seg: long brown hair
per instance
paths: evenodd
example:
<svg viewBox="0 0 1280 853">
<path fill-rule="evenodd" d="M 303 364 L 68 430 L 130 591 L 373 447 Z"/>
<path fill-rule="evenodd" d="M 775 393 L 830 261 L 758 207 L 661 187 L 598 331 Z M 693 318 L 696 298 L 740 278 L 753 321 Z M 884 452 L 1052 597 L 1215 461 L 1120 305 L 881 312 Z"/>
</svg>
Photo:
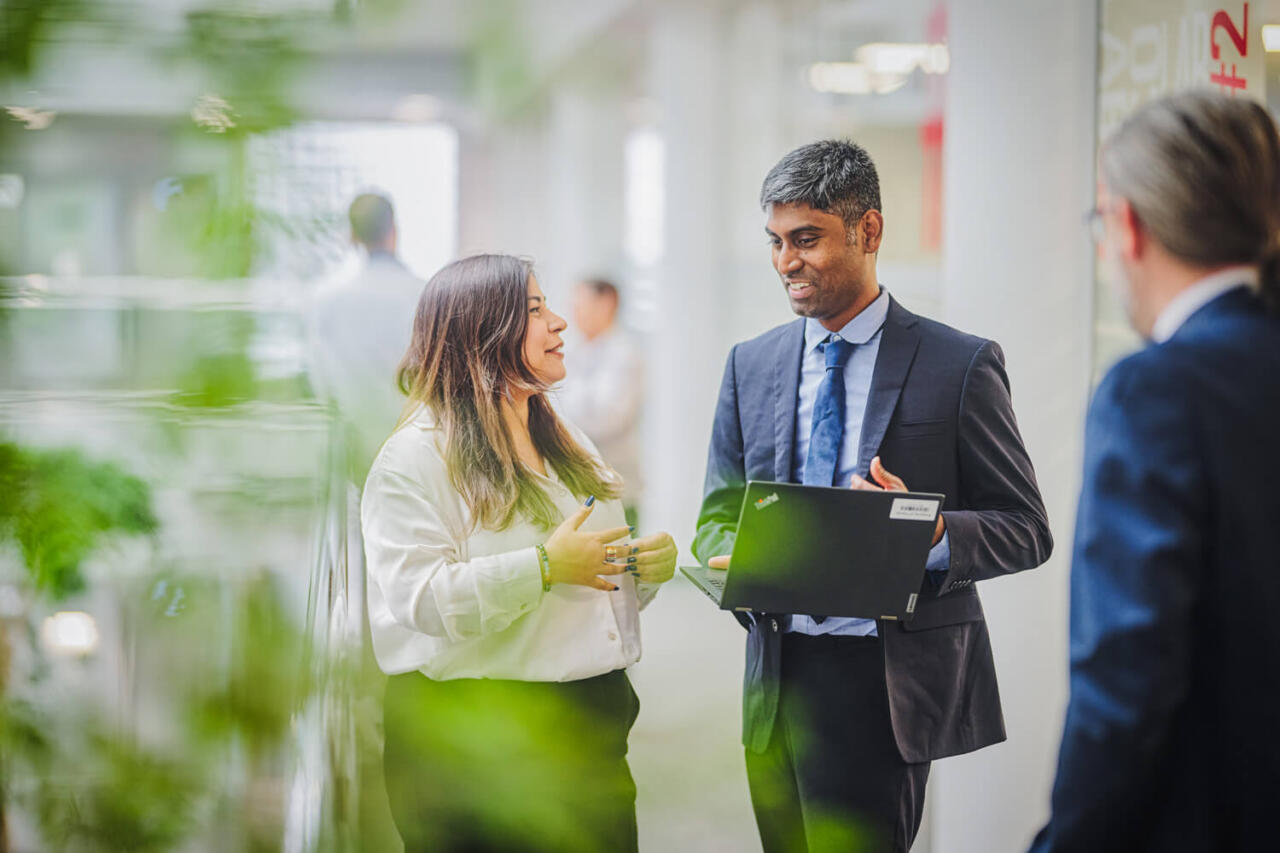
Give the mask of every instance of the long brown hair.
<svg viewBox="0 0 1280 853">
<path fill-rule="evenodd" d="M 410 346 L 399 368 L 399 385 L 409 398 L 406 417 L 422 403 L 433 413 L 444 433 L 444 456 L 451 483 L 462 496 L 477 524 L 488 529 L 504 529 L 519 515 L 548 530 L 560 521 L 560 512 L 518 458 L 515 444 L 502 413 L 503 402 L 517 392 L 529 394 L 529 429 L 534 447 L 575 495 L 614 498 L 621 492 L 617 477 L 571 438 L 544 395 L 549 388 L 525 363 L 524 344 L 529 321 L 528 290 L 532 264 L 513 256 L 485 254 L 454 261 L 441 269 L 426 283 L 416 310 Z"/>
</svg>

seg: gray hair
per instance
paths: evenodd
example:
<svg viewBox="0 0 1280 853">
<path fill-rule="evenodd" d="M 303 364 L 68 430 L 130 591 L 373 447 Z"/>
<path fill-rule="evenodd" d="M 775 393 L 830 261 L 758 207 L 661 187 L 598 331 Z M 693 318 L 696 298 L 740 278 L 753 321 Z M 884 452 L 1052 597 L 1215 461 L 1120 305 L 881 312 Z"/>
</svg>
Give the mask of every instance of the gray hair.
<svg viewBox="0 0 1280 853">
<path fill-rule="evenodd" d="M 1142 106 L 1104 143 L 1100 158 L 1101 176 L 1112 193 L 1127 200 L 1144 226 L 1165 249 L 1184 262 L 1207 267 L 1237 264 L 1259 265 L 1262 275 L 1262 295 L 1273 309 L 1280 310 L 1280 139 L 1275 122 L 1264 107 L 1246 98 L 1234 98 L 1208 91 L 1193 91 L 1162 98 Z"/>
<path fill-rule="evenodd" d="M 868 210 L 882 210 L 877 169 L 866 150 L 850 141 L 824 140 L 800 147 L 785 155 L 767 174 L 761 187 L 760 202 L 762 209 L 774 204 L 804 203 L 814 208 L 841 216 L 847 229 L 852 229 Z"/>
</svg>

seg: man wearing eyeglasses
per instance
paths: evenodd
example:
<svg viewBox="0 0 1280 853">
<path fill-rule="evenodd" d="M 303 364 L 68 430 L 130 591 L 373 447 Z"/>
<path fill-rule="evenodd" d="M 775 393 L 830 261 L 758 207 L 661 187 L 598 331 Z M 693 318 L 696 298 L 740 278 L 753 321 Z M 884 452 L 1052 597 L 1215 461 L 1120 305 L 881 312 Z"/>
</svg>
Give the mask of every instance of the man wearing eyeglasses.
<svg viewBox="0 0 1280 853">
<path fill-rule="evenodd" d="M 1099 227 L 1105 267 L 1145 348 L 1113 365 L 1095 392 L 1087 422 L 1084 469 L 1071 573 L 1071 690 L 1052 801 L 1052 818 L 1033 844 L 1035 853 L 1105 853 L 1109 851 L 1256 851 L 1276 849 L 1276 796 L 1280 789 L 1280 743 L 1274 735 L 1280 698 L 1280 593 L 1275 526 L 1280 510 L 1280 135 L 1267 109 L 1246 99 L 1195 91 L 1154 101 L 1133 114 L 1102 147 L 1099 204 L 1091 219 Z"/>
</svg>

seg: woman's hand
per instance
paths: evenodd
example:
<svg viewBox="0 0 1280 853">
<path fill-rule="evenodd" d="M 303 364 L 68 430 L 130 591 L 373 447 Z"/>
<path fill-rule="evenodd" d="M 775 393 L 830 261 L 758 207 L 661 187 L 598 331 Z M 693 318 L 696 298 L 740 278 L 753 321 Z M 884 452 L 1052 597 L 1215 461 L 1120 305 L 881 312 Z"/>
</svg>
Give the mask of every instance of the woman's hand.
<svg viewBox="0 0 1280 853">
<path fill-rule="evenodd" d="M 628 534 L 630 528 L 624 527 L 584 534 L 579 529 L 592 512 L 594 505 L 593 498 L 567 518 L 552 534 L 545 544 L 551 582 L 586 586 L 605 591 L 617 591 L 617 584 L 598 575 L 618 575 L 628 569 L 624 557 L 621 564 L 606 562 L 605 544 Z M 619 547 L 619 551 L 630 550 Z"/>
<path fill-rule="evenodd" d="M 673 577 L 676 565 L 678 550 L 671 536 L 664 531 L 649 536 L 631 541 L 628 547 L 621 547 L 615 562 L 633 574 L 637 582 L 656 584 L 664 583 Z"/>
</svg>

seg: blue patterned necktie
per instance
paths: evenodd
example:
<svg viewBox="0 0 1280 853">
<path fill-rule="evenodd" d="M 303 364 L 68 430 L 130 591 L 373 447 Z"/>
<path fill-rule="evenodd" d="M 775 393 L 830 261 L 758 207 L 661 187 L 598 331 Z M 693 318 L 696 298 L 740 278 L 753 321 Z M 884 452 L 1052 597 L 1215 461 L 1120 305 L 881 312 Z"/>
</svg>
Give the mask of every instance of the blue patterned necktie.
<svg viewBox="0 0 1280 853">
<path fill-rule="evenodd" d="M 826 371 L 815 400 L 812 424 L 803 478 L 804 485 L 832 486 L 838 469 L 839 455 L 843 440 L 845 417 L 845 398 L 844 367 L 853 349 L 853 345 L 833 334 L 820 346 L 825 356 Z M 826 617 L 814 615 L 810 617 L 816 625 L 822 623 Z"/>
<path fill-rule="evenodd" d="M 843 440 L 845 420 L 845 398 L 844 367 L 855 346 L 833 334 L 820 347 L 825 356 L 826 372 L 818 390 L 814 406 L 810 437 L 802 481 L 806 485 L 833 486 L 838 468 L 839 455 Z"/>
</svg>

